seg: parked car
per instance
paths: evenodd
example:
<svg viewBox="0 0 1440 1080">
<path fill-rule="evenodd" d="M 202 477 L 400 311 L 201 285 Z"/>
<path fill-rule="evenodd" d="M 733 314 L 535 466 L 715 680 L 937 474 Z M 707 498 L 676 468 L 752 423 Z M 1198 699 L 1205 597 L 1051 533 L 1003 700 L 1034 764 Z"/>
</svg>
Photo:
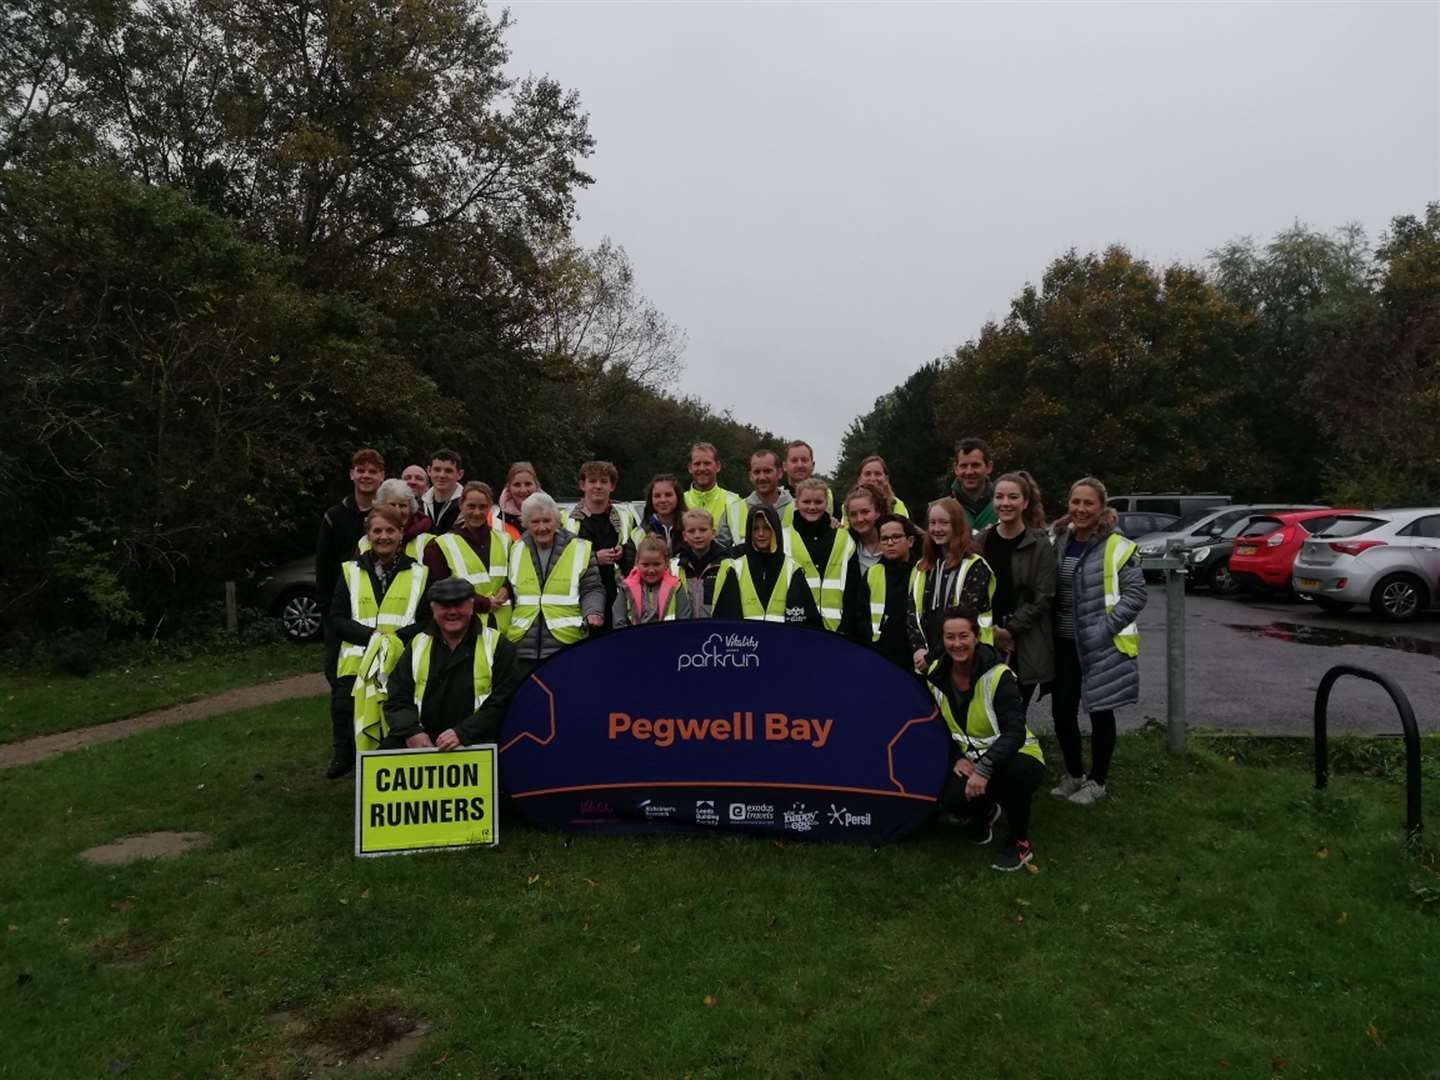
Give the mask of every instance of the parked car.
<svg viewBox="0 0 1440 1080">
<path fill-rule="evenodd" d="M 1229 560 L 1229 572 L 1237 587 L 1250 592 L 1276 591 L 1292 593 L 1292 567 L 1303 543 L 1312 535 L 1325 532 L 1341 515 L 1355 513 L 1350 509 L 1322 509 L 1262 515 L 1251 519 L 1236 539 Z"/>
<path fill-rule="evenodd" d="M 1292 569 L 1292 585 L 1297 593 L 1313 598 L 1322 608 L 1343 612 L 1358 603 L 1366 603 L 1379 618 L 1395 621 L 1410 621 L 1440 601 L 1440 507 L 1350 513 L 1340 516 L 1329 528 L 1305 541 Z"/>
<path fill-rule="evenodd" d="M 1119 531 L 1129 539 L 1134 540 L 1151 533 L 1170 528 L 1178 519 L 1177 515 L 1148 512 L 1122 512 L 1117 515 Z"/>
<path fill-rule="evenodd" d="M 1262 504 L 1197 509 L 1179 519 L 1167 529 L 1141 537 L 1137 543 L 1141 557 L 1163 554 L 1168 540 L 1173 537 L 1180 539 L 1187 559 L 1190 586 L 1207 586 L 1218 593 L 1234 592 L 1234 586 L 1229 576 L 1228 559 L 1234 539 L 1250 519 L 1261 514 L 1320 508 L 1297 506 L 1290 504 Z M 1153 581 L 1159 575 L 1147 574 Z"/>
<path fill-rule="evenodd" d="M 314 556 L 304 556 L 278 567 L 260 586 L 258 600 L 261 609 L 278 618 L 288 639 L 300 643 L 316 640 L 321 636 L 328 597 L 323 603 L 316 590 Z"/>
<path fill-rule="evenodd" d="M 1194 511 L 1229 505 L 1232 501 L 1229 495 L 1214 493 L 1142 492 L 1108 497 L 1107 505 L 1118 513 L 1133 512 L 1147 512 L 1177 516 L 1185 516 Z"/>
</svg>

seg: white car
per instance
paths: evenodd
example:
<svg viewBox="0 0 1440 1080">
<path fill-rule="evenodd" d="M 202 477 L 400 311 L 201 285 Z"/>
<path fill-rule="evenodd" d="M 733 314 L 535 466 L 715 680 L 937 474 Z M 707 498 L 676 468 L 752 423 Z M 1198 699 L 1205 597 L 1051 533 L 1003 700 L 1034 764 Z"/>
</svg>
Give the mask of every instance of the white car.
<svg viewBox="0 0 1440 1080">
<path fill-rule="evenodd" d="M 1292 569 L 1292 586 L 1298 594 L 1310 597 L 1327 610 L 1345 610 L 1357 603 L 1367 603 L 1379 618 L 1396 621 L 1413 619 L 1440 601 L 1440 507 L 1348 513 L 1340 516 L 1330 527 L 1304 543 Z"/>
</svg>

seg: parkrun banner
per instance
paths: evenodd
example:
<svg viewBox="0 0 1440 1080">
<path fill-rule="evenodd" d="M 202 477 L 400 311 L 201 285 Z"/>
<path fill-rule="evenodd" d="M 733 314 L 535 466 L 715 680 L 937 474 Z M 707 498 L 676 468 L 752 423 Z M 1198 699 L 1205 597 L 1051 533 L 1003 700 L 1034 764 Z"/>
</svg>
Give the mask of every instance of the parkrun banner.
<svg viewBox="0 0 1440 1080">
<path fill-rule="evenodd" d="M 928 693 L 913 677 L 872 651 L 832 633 L 778 624 L 700 620 L 632 627 L 565 650 L 537 668 L 511 701 L 499 743 L 504 787 L 524 816 L 540 824 L 587 831 L 654 832 L 722 829 L 871 844 L 897 839 L 932 816 L 947 769 L 949 740 Z"/>
</svg>

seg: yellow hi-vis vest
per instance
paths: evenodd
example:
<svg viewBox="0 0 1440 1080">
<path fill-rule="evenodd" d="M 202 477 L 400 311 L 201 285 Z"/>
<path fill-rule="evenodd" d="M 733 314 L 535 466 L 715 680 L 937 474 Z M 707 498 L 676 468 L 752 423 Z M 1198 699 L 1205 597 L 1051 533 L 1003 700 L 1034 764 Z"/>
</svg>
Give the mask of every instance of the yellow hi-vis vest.
<svg viewBox="0 0 1440 1080">
<path fill-rule="evenodd" d="M 978 554 L 965 557 L 955 578 L 951 593 L 936 606 L 942 611 L 949 607 L 958 605 L 966 578 L 972 567 L 978 563 L 988 566 Z M 982 643 L 994 645 L 992 608 L 995 589 L 995 578 L 993 570 L 990 574 L 987 597 L 987 607 L 978 613 L 979 638 Z M 910 587 L 918 624 L 923 628 L 925 624 L 924 615 L 924 597 L 927 574 L 917 566 L 911 577 Z M 933 646 L 939 643 L 927 643 Z"/>
<path fill-rule="evenodd" d="M 436 540 L 452 574 L 470 582 L 480 596 L 493 596 L 506 580 L 511 544 L 504 531 L 491 528 L 487 567 L 467 540 L 455 532 L 442 535 Z M 507 630 L 511 620 L 512 609 L 508 603 L 495 609 L 491 614 L 495 626 L 503 633 Z"/>
<path fill-rule="evenodd" d="M 1107 538 L 1103 553 L 1104 565 L 1105 608 L 1108 615 L 1120 599 L 1119 571 L 1136 550 L 1136 545 L 1121 535 L 1113 532 Z M 1114 635 L 1113 641 L 1116 648 L 1122 654 L 1133 658 L 1139 655 L 1139 632 L 1135 622 L 1131 622 Z"/>
<path fill-rule="evenodd" d="M 1001 678 L 1007 674 L 1013 674 L 1007 665 L 997 664 L 982 675 L 975 684 L 963 726 L 958 722 L 944 688 L 927 683 L 953 739 L 958 745 L 966 758 L 975 761 L 987 751 L 999 735 L 999 727 L 994 708 L 994 695 Z M 1023 745 L 1020 752 L 1028 754 L 1043 764 L 1044 756 L 1037 739 L 1027 726 Z M 937 661 L 929 668 L 933 672 L 941 661 Z"/>
<path fill-rule="evenodd" d="M 885 572 L 885 563 L 883 559 L 871 566 L 866 575 L 869 597 L 869 607 L 872 642 L 878 642 L 881 634 L 887 599 L 887 576 Z M 915 571 L 912 567 L 911 573 L 912 577 Z"/>
<path fill-rule="evenodd" d="M 437 539 L 435 535 L 428 533 L 421 533 L 407 541 L 404 547 L 404 553 L 417 563 L 422 562 L 424 552 L 429 543 Z M 357 554 L 364 554 L 372 549 L 371 540 L 366 536 L 361 538 L 357 545 Z"/>
<path fill-rule="evenodd" d="M 483 625 L 478 628 L 472 674 L 474 701 L 476 711 L 489 696 L 492 689 L 492 673 L 495 654 L 501 635 L 500 631 Z M 423 701 L 429 673 L 434 636 L 427 632 L 422 632 L 413 639 L 410 646 L 412 655 L 411 668 L 414 681 L 414 699 L 418 718 L 423 714 Z"/>
<path fill-rule="evenodd" d="M 565 645 L 577 643 L 586 637 L 587 631 L 582 613 L 579 589 L 580 580 L 590 562 L 593 545 L 587 540 L 573 537 L 552 565 L 543 586 L 527 542 L 516 542 L 510 549 L 509 578 L 515 590 L 514 608 L 507 636 L 514 642 L 521 641 L 539 614 L 543 615 L 546 627 L 557 641 Z"/>
<path fill-rule="evenodd" d="M 819 610 L 826 629 L 836 631 L 841 623 L 844 592 L 850 561 L 855 552 L 856 544 L 848 528 L 843 526 L 836 530 L 833 545 L 822 576 L 799 533 L 792 527 L 787 527 L 782 534 L 784 552 L 799 564 L 813 595 L 817 598 Z"/>
<path fill-rule="evenodd" d="M 612 501 L 610 507 L 612 518 L 617 528 L 618 544 L 622 546 L 628 542 L 638 543 L 645 534 L 638 516 L 629 504 Z M 582 501 L 571 510 L 566 527 L 572 532 L 578 533 L 579 525 L 587 515 Z"/>
<path fill-rule="evenodd" d="M 702 508 L 709 512 L 717 529 L 723 519 L 729 527 L 732 541 L 737 546 L 745 542 L 746 507 L 742 498 L 717 484 L 706 492 L 690 487 L 683 494 L 683 501 L 686 509 Z"/>
<path fill-rule="evenodd" d="M 791 582 L 796 574 L 801 574 L 801 568 L 795 560 L 787 555 L 767 603 L 762 606 L 745 556 L 724 561 L 717 576 L 714 595 L 718 599 L 728 574 L 735 574 L 743 619 L 782 623 L 786 622 L 786 602 Z"/>
<path fill-rule="evenodd" d="M 341 572 L 345 578 L 349 594 L 351 619 L 374 630 L 393 636 L 401 628 L 414 623 L 428 574 L 423 564 L 417 563 L 396 574 L 382 600 L 377 603 L 369 574 L 355 560 L 342 564 Z M 362 669 L 362 660 L 370 647 L 345 642 L 341 646 L 337 666 L 337 677 L 360 676 Z M 371 635 L 373 644 L 377 635 Z"/>
</svg>

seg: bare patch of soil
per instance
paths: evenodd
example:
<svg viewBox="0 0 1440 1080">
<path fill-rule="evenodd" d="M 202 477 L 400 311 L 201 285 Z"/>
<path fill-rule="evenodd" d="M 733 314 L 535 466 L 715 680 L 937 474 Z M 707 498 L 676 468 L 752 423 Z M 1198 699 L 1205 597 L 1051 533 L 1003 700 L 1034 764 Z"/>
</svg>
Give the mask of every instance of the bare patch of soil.
<svg viewBox="0 0 1440 1080">
<path fill-rule="evenodd" d="M 92 953 L 99 962 L 119 968 L 131 968 L 140 966 L 144 961 L 158 946 L 159 942 L 151 936 L 126 930 L 115 937 L 99 941 L 92 948 Z"/>
<path fill-rule="evenodd" d="M 301 1051 L 310 1059 L 327 1066 L 344 1064 L 354 1068 L 390 1069 L 403 1065 L 420 1047 L 431 1026 L 422 1017 L 397 1015 L 392 1009 L 380 1006 L 356 1006 L 338 1014 L 310 1023 L 302 1034 Z M 271 1019 L 289 1026 L 293 1013 L 272 1014 Z"/>
<path fill-rule="evenodd" d="M 142 859 L 170 859 L 207 846 L 211 839 L 208 834 L 196 832 L 183 832 L 159 831 L 123 837 L 109 844 L 93 847 L 79 853 L 79 858 L 96 865 L 107 866 L 123 865 Z"/>
<path fill-rule="evenodd" d="M 0 746 L 0 769 L 39 762 L 62 753 L 120 739 L 139 732 L 282 701 L 325 694 L 330 688 L 321 674 L 304 674 L 261 685 L 238 688 L 198 700 L 116 721 L 70 731 L 41 736 Z"/>
</svg>

